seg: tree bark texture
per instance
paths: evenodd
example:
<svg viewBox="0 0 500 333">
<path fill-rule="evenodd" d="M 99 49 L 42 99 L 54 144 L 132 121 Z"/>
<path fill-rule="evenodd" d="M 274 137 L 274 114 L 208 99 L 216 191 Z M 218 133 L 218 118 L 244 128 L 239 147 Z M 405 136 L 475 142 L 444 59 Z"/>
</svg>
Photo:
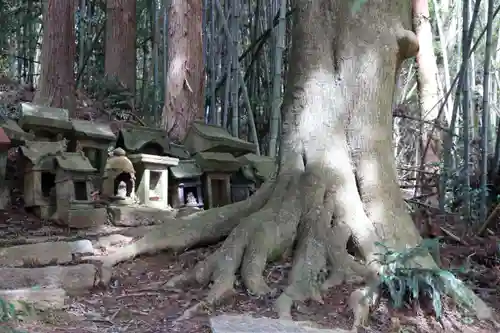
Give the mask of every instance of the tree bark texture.
<svg viewBox="0 0 500 333">
<path fill-rule="evenodd" d="M 106 28 L 105 57 L 105 72 L 108 77 L 116 79 L 120 82 L 133 93 L 135 93 L 136 79 L 136 0 L 107 0 L 106 5 L 106 17 L 107 15 Z"/>
<path fill-rule="evenodd" d="M 75 94 L 74 61 L 76 49 L 75 39 L 74 22 L 75 0 L 47 0 L 47 6 L 43 20 L 44 28 L 41 60 L 42 59 L 41 71 L 38 89 L 34 99 L 34 103 L 68 109 L 72 116 L 75 112 L 76 103 Z"/>
<path fill-rule="evenodd" d="M 262 274 L 266 264 L 293 250 L 293 263 L 287 287 L 277 299 L 275 309 L 281 317 L 290 318 L 293 302 L 311 299 L 320 301 L 322 287 L 336 285 L 353 272 L 372 280 L 379 272 L 377 240 L 397 251 L 419 245 L 421 238 L 406 209 L 398 183 L 392 149 L 392 101 L 397 70 L 404 59 L 415 56 L 418 51 L 418 42 L 411 28 L 411 4 L 396 0 L 369 0 L 356 12 L 352 11 L 351 2 L 340 0 L 296 0 L 289 69 L 282 107 L 283 127 L 279 162 L 275 179 L 265 184 L 248 200 L 209 210 L 167 223 L 117 252 L 107 256 L 89 258 L 108 269 L 116 263 L 144 253 L 167 249 L 181 250 L 225 238 L 219 249 L 189 272 L 170 281 L 170 285 L 194 281 L 207 286 L 212 282 L 206 302 L 216 302 L 232 292 L 238 270 L 246 287 L 253 295 L 264 295 L 272 292 Z M 347 254 L 346 247 L 349 236 L 354 238 L 367 265 L 360 264 Z M 470 291 L 478 317 L 491 316 L 491 310 Z M 433 269 L 437 265 L 429 255 L 418 259 L 418 264 Z M 354 309 L 356 327 L 368 312 Z M 333 267 L 325 285 L 320 277 L 327 265 Z"/>
<path fill-rule="evenodd" d="M 428 123 L 440 120 L 439 110 L 441 105 L 439 88 L 438 87 L 438 71 L 434 49 L 429 9 L 427 0 L 412 0 L 413 8 L 413 24 L 416 35 L 419 42 L 419 51 L 416 58 L 418 65 L 418 85 L 420 110 L 422 119 L 426 121 L 422 126 L 422 149 L 423 155 L 421 160 L 427 173 L 423 173 L 419 182 L 423 187 L 423 194 L 437 193 L 437 187 L 429 188 L 426 184 L 425 175 L 435 172 L 439 172 L 439 167 L 435 164 L 440 162 L 441 146 L 441 132 Z M 428 198 L 429 203 L 437 206 L 437 195 L 433 195 Z M 436 177 L 428 180 L 437 184 L 438 179 Z"/>
<path fill-rule="evenodd" d="M 163 109 L 163 124 L 172 140 L 177 141 L 182 141 L 194 119 L 204 119 L 204 92 L 205 74 L 203 60 L 202 18 L 203 2 L 194 0 L 172 0 L 168 13 L 168 70 L 166 81 L 165 103 Z"/>
</svg>

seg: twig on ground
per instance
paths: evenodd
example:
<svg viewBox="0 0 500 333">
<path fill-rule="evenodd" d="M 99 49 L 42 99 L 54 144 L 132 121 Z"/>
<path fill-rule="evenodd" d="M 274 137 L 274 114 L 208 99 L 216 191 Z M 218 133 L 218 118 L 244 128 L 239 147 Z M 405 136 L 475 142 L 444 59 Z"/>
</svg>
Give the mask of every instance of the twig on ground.
<svg viewBox="0 0 500 333">
<path fill-rule="evenodd" d="M 161 294 L 158 292 L 139 292 L 137 293 L 133 293 L 122 295 L 120 295 L 113 298 L 117 299 L 121 299 L 129 297 L 136 297 L 153 296 L 158 296 Z"/>
<path fill-rule="evenodd" d="M 448 236 L 454 240 L 458 242 L 463 245 L 468 246 L 468 243 L 461 238 L 457 236 L 447 229 L 443 227 L 440 227 L 440 230 Z"/>
</svg>

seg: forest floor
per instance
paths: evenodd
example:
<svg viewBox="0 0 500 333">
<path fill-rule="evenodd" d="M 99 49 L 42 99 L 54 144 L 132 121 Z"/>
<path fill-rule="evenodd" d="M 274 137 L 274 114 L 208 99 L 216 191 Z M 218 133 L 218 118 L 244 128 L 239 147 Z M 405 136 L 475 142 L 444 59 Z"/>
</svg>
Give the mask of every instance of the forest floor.
<svg viewBox="0 0 500 333">
<path fill-rule="evenodd" d="M 219 314 L 244 314 L 260 317 L 275 317 L 272 307 L 274 299 L 250 297 L 241 287 L 237 286 L 236 293 L 225 302 L 214 308 L 200 307 L 186 319 L 181 318 L 185 311 L 202 301 L 208 290 L 201 288 L 192 288 L 188 290 L 164 288 L 164 284 L 172 277 L 191 268 L 213 251 L 213 247 L 193 250 L 177 255 L 165 252 L 152 256 L 143 256 L 116 266 L 109 286 L 72 297 L 65 311 L 45 313 L 38 318 L 15 326 L 27 332 L 45 333 L 72 332 L 107 332 L 111 333 L 126 332 L 156 333 L 165 332 L 200 333 L 210 332 L 209 317 Z M 439 223 L 446 232 L 441 249 L 443 267 L 457 267 L 467 262 L 470 268 L 461 277 L 488 303 L 498 311 L 500 307 L 500 270 L 499 239 L 493 236 L 482 238 L 464 236 L 459 239 L 460 231 L 452 228 L 452 217 L 436 218 L 434 226 Z M 443 320 L 439 323 L 426 313 L 407 309 L 395 311 L 390 309 L 384 300 L 377 310 L 371 315 L 370 326 L 365 332 L 413 332 L 417 333 L 446 332 L 497 332 L 486 323 L 478 323 L 445 304 Z M 352 314 L 344 304 L 356 284 L 346 284 L 332 289 L 324 295 L 324 305 L 313 302 L 298 304 L 293 314 L 295 320 L 314 322 L 321 327 L 350 329 L 352 322 Z M 269 266 L 265 273 L 266 280 L 273 287 L 283 290 L 290 265 L 290 259 Z M 7 227 L 13 220 L 12 214 L 4 214 L 0 218 L 0 236 L 11 238 L 23 232 Z M 32 216 L 18 215 L 16 224 L 22 223 L 22 216 L 26 216 L 33 229 L 37 223 Z"/>
</svg>

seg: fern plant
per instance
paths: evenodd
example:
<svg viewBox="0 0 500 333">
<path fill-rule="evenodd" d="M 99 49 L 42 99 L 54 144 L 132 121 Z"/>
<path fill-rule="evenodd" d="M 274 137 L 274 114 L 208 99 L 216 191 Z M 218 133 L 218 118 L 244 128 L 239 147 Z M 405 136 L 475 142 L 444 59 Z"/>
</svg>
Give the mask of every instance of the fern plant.
<svg viewBox="0 0 500 333">
<path fill-rule="evenodd" d="M 381 266 L 378 279 L 371 288 L 372 292 L 376 290 L 387 290 L 389 294 L 391 303 L 394 308 L 399 308 L 403 306 L 405 302 L 410 303 L 418 301 L 420 297 L 428 297 L 431 299 L 434 312 L 437 319 L 441 318 L 442 312 L 442 297 L 446 294 L 451 295 L 460 306 L 467 307 L 471 306 L 472 299 L 469 294 L 470 292 L 458 278 L 449 270 L 445 270 L 438 268 L 429 268 L 415 267 L 415 263 L 414 259 L 418 257 L 424 257 L 431 254 L 439 266 L 439 238 L 432 239 L 424 239 L 418 246 L 399 252 L 392 249 L 381 243 L 377 242 L 376 245 L 382 249 L 378 261 Z"/>
</svg>

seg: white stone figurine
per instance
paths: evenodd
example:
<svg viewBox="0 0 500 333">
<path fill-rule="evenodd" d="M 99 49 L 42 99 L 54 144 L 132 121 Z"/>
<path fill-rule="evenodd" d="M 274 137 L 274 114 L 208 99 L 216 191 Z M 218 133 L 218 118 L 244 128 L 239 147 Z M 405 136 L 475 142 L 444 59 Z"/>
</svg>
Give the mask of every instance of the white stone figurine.
<svg viewBox="0 0 500 333">
<path fill-rule="evenodd" d="M 127 187 L 125 181 L 124 183 L 123 181 L 119 183 L 117 192 L 117 196 L 122 198 L 126 198 L 126 191 Z"/>
<path fill-rule="evenodd" d="M 190 191 L 187 195 L 186 205 L 189 206 L 194 207 L 198 206 L 198 203 L 193 193 L 191 192 Z"/>
</svg>

